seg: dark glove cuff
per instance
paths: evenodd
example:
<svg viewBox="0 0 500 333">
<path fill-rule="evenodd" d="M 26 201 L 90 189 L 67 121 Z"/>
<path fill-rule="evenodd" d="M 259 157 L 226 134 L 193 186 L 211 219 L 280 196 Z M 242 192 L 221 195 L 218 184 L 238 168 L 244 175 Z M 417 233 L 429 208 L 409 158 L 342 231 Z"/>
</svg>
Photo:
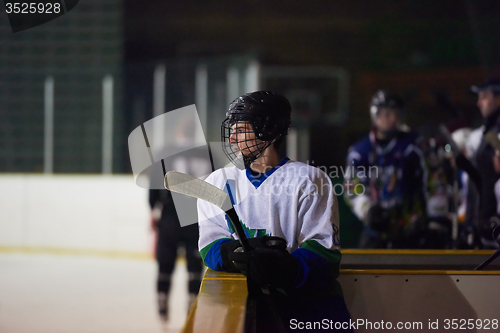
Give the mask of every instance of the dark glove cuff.
<svg viewBox="0 0 500 333">
<path fill-rule="evenodd" d="M 291 289 L 296 287 L 296 282 L 299 275 L 301 262 L 298 259 L 285 250 L 259 249 L 255 249 L 252 257 L 252 261 L 250 262 L 249 275 L 253 277 L 255 281 L 259 281 L 264 284 L 268 284 L 276 288 Z"/>
<path fill-rule="evenodd" d="M 283 279 L 278 279 L 278 283 L 282 289 L 290 289 L 295 288 L 298 283 L 296 282 L 302 282 L 299 276 L 299 272 L 301 272 L 301 264 L 299 260 L 295 257 L 290 254 L 286 258 L 286 263 L 288 264 L 282 266 L 282 273 L 284 277 Z M 301 275 L 303 275 L 303 271 L 302 273 Z"/>
<path fill-rule="evenodd" d="M 233 240 L 222 243 L 220 246 L 220 252 L 224 270 L 228 272 L 240 272 L 240 270 L 235 267 L 232 261 L 228 258 L 228 254 L 234 252 L 234 250 L 241 246 L 240 242 L 237 240 Z"/>
</svg>

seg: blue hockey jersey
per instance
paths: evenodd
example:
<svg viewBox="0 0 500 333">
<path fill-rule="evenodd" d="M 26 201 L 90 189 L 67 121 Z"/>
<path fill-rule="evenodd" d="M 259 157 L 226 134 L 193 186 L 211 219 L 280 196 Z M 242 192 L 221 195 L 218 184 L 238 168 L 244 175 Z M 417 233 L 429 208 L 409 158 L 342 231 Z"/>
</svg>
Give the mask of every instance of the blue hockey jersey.
<svg viewBox="0 0 500 333">
<path fill-rule="evenodd" d="M 369 208 L 376 204 L 389 211 L 391 218 L 391 225 L 385 237 L 396 238 L 406 234 L 414 222 L 425 214 L 426 188 L 427 175 L 424 157 L 417 143 L 417 133 L 399 131 L 391 140 L 384 142 L 377 140 L 373 132 L 349 148 L 345 176 L 345 196 L 353 211 L 360 220 L 366 223 Z"/>
</svg>

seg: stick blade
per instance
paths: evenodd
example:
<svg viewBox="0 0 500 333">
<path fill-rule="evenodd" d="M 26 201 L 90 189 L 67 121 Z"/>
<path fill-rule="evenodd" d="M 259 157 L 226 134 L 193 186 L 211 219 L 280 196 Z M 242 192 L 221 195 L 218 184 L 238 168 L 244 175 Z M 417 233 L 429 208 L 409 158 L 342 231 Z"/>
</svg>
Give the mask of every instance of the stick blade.
<svg viewBox="0 0 500 333">
<path fill-rule="evenodd" d="M 232 208 L 229 197 L 226 193 L 215 186 L 207 182 L 186 174 L 175 171 L 170 171 L 165 174 L 164 181 L 165 188 L 171 191 L 210 202 L 225 211 Z"/>
</svg>

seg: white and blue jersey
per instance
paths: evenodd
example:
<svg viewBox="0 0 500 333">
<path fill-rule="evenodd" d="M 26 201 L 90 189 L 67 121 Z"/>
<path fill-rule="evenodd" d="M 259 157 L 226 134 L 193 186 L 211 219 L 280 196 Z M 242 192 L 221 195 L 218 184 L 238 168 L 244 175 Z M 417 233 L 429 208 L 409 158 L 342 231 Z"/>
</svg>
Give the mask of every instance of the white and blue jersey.
<svg viewBox="0 0 500 333">
<path fill-rule="evenodd" d="M 276 167 L 257 177 L 249 169 L 243 170 L 233 167 L 220 169 L 211 174 L 206 181 L 224 190 L 229 194 L 246 234 L 248 238 L 268 235 L 284 238 L 287 243 L 287 250 L 300 261 L 303 279 L 299 287 L 318 289 L 323 286 L 334 293 L 341 294 L 340 288 L 335 284 L 338 275 L 341 256 L 339 237 L 339 216 L 337 199 L 333 192 L 331 181 L 325 173 L 317 168 L 285 158 Z M 198 200 L 198 208 L 200 233 L 199 246 L 200 252 L 207 266 L 215 270 L 225 270 L 220 253 L 220 244 L 237 238 L 224 212 L 219 208 L 203 200 Z"/>
</svg>

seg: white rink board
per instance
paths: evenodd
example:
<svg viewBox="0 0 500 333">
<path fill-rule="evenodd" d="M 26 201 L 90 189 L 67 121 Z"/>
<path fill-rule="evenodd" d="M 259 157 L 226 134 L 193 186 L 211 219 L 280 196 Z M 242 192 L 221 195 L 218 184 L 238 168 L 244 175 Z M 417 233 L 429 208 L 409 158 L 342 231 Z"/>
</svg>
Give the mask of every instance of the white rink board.
<svg viewBox="0 0 500 333">
<path fill-rule="evenodd" d="M 65 249 L 114 251 L 144 253 L 152 253 L 154 235 L 150 229 L 150 212 L 148 202 L 148 191 L 136 186 L 132 175 L 109 176 L 97 175 L 44 175 L 22 174 L 1 174 L 0 179 L 0 247 L 52 248 Z"/>
<path fill-rule="evenodd" d="M 406 332 L 449 332 L 457 330 L 446 327 L 452 325 L 453 318 L 459 326 L 465 323 L 465 328 L 469 319 L 484 325 L 489 320 L 494 320 L 500 321 L 500 275 L 434 274 L 369 274 L 341 273 L 339 280 L 342 286 L 346 303 L 352 316 L 353 321 L 364 320 L 373 323 L 372 327 L 358 326 L 357 332 L 390 331 L 398 331 L 395 327 L 398 322 L 407 323 L 422 323 L 422 328 L 403 329 L 399 331 Z M 500 332 L 500 325 L 495 330 L 490 322 L 489 329 L 479 329 L 477 325 L 473 329 L 464 329 L 468 332 Z M 373 326 L 383 322 L 390 322 L 393 326 L 392 330 L 380 330 Z M 430 329 L 429 325 L 437 321 L 438 329 Z"/>
</svg>

